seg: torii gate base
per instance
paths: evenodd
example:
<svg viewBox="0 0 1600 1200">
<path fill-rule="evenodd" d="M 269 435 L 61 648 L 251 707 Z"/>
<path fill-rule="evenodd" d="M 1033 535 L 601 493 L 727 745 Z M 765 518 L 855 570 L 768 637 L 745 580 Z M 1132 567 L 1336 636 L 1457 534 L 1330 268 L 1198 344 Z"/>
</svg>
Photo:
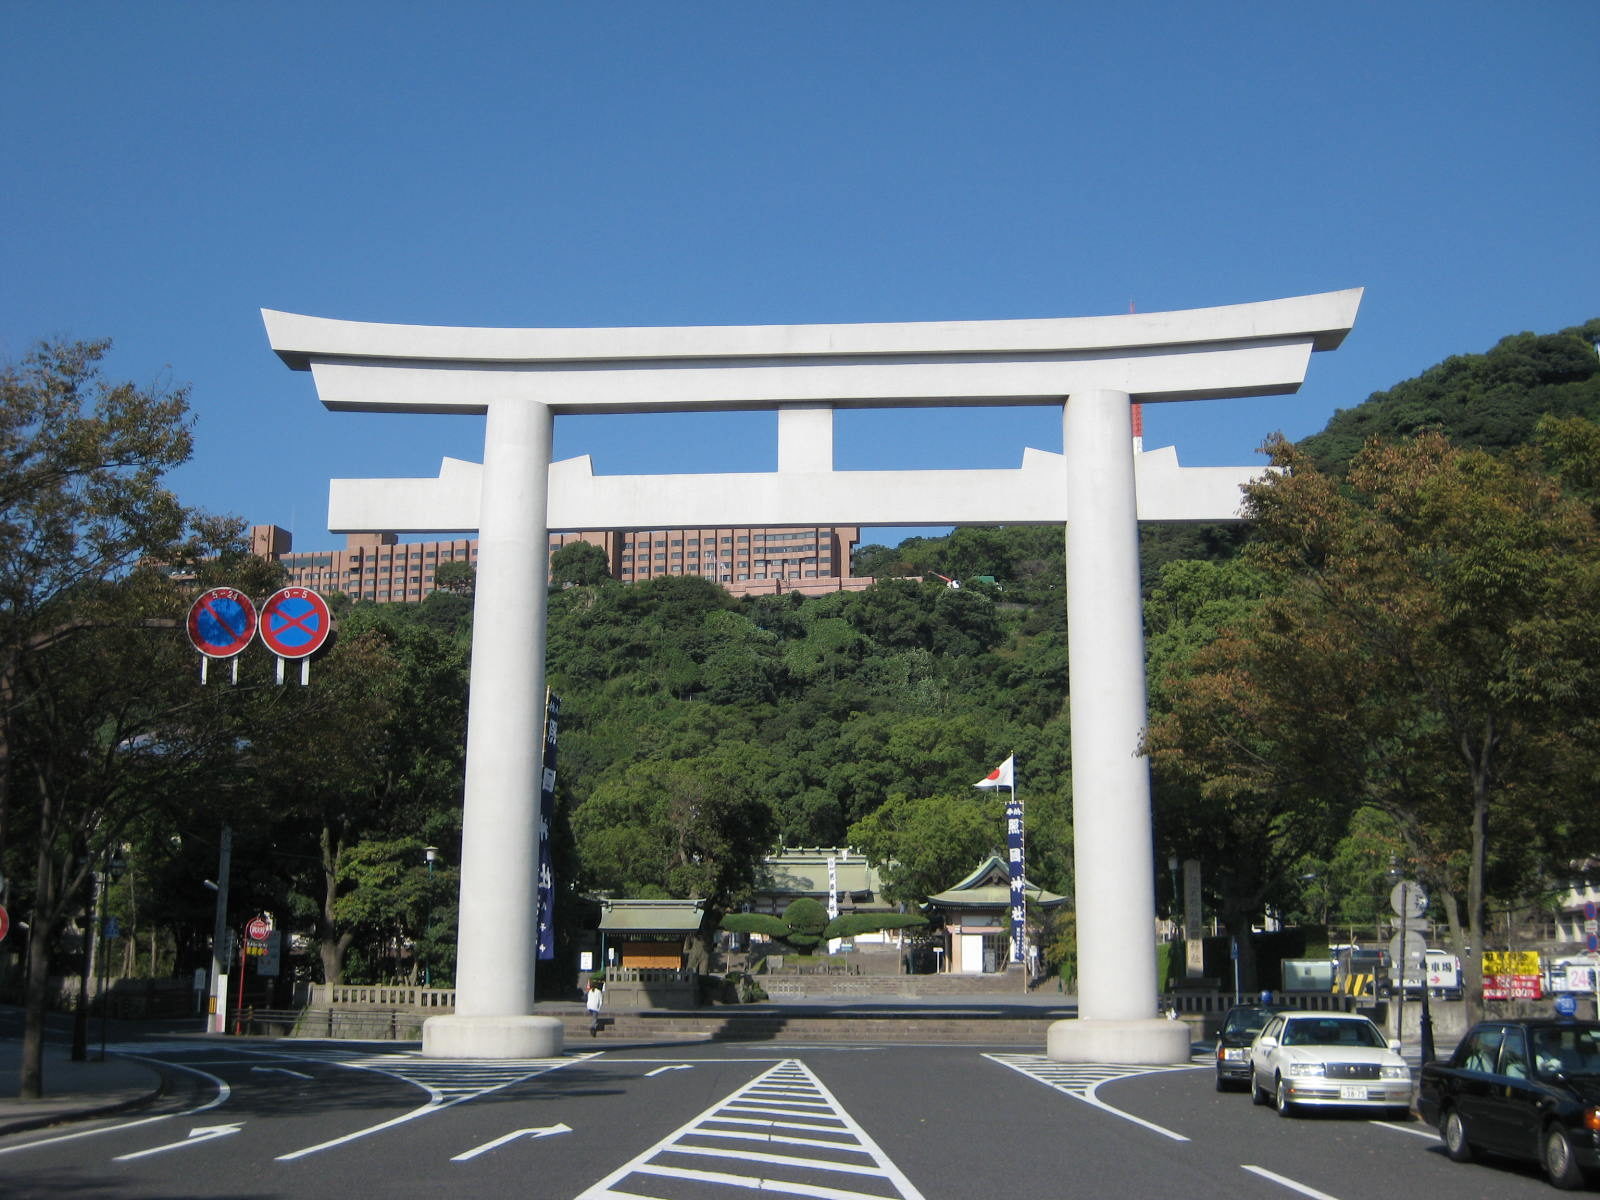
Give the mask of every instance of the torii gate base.
<svg viewBox="0 0 1600 1200">
<path fill-rule="evenodd" d="M 564 1044 L 564 1029 L 561 1021 L 552 1017 L 526 1016 L 451 1016 L 431 1016 L 423 1025 L 422 1049 L 424 1057 L 510 1059 L 552 1057 L 561 1055 Z"/>
<path fill-rule="evenodd" d="M 1182 1021 L 1151 1018 L 1125 1021 L 1105 1020 L 1063 1020 L 1052 1023 L 1047 1034 L 1047 1057 L 1054 1061 L 1073 1063 L 1155 1065 L 1187 1063 L 1192 1055 L 1190 1026 Z"/>
<path fill-rule="evenodd" d="M 1289 393 L 1300 387 L 1312 351 L 1335 349 L 1353 324 L 1360 290 L 1217 308 L 1109 317 L 983 322 L 663 329 L 494 330 L 390 326 L 264 313 L 273 347 L 290 367 L 312 371 L 323 404 L 337 410 L 485 413 L 483 466 L 447 460 L 438 480 L 335 480 L 329 497 L 332 530 L 479 531 L 479 554 L 467 743 L 456 1014 L 425 1023 L 423 1053 L 436 1058 L 537 1058 L 561 1052 L 561 1024 L 534 1013 L 537 836 L 543 682 L 548 529 L 709 527 L 737 515 L 749 525 L 1067 524 L 1067 587 L 1080 1016 L 1048 1031 L 1048 1055 L 1062 1061 L 1156 1064 L 1189 1061 L 1188 1026 L 1155 1018 L 1155 891 L 1148 765 L 1139 748 L 1147 714 L 1138 563 L 1138 520 L 1235 520 L 1248 468 L 1180 469 L 1174 453 L 1133 453 L 1130 405 Z M 1061 405 L 1064 455 L 1026 451 L 1020 471 L 834 472 L 832 419 L 835 408 L 945 405 Z M 555 415 L 712 409 L 777 411 L 778 471 L 746 475 L 594 476 L 586 460 L 550 463 Z"/>
</svg>

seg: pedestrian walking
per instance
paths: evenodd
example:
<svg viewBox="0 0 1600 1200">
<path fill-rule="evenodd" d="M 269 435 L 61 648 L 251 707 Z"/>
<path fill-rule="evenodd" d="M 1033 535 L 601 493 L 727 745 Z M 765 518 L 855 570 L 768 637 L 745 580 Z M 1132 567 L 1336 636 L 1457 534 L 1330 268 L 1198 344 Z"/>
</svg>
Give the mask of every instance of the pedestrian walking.
<svg viewBox="0 0 1600 1200">
<path fill-rule="evenodd" d="M 591 979 L 586 999 L 586 1008 L 590 1016 L 590 1031 L 591 1037 L 596 1037 L 601 1027 L 602 1020 L 601 1013 L 604 1003 L 603 984 L 599 981 Z"/>
</svg>

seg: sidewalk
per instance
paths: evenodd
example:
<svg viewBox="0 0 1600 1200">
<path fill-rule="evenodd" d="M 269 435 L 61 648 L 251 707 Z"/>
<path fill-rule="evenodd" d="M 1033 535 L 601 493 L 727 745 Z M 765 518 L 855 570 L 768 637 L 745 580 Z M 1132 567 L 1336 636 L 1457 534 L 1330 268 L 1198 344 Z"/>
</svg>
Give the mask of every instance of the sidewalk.
<svg viewBox="0 0 1600 1200">
<path fill-rule="evenodd" d="M 68 1045 L 46 1042 L 43 1055 L 43 1099 L 35 1101 L 17 1098 L 21 1060 L 21 1041 L 16 1038 L 0 1038 L 0 1134 L 43 1127 L 69 1120 L 76 1120 L 135 1106 L 157 1096 L 162 1089 L 162 1076 L 151 1066 L 109 1054 L 104 1061 L 72 1062 Z M 90 1049 L 91 1060 L 98 1060 L 98 1046 Z"/>
</svg>

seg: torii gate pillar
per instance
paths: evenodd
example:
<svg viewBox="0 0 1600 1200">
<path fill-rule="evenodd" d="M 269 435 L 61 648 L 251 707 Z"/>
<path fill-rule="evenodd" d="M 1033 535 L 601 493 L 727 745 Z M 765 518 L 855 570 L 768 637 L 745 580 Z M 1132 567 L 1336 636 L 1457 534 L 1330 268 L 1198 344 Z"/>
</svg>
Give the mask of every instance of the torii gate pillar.
<svg viewBox="0 0 1600 1200">
<path fill-rule="evenodd" d="M 456 1015 L 424 1023 L 424 1053 L 434 1057 L 537 1057 L 561 1050 L 560 1022 L 533 1015 L 537 839 L 548 529 L 706 527 L 737 520 L 752 525 L 1067 524 L 1068 605 L 1080 983 L 1079 1019 L 1051 1026 L 1047 1051 L 1059 1061 L 1154 1063 L 1188 1061 L 1188 1026 L 1155 1018 L 1154 874 L 1147 762 L 1138 752 L 1145 721 L 1143 641 L 1137 555 L 1138 520 L 1234 520 L 1252 468 L 1180 468 L 1173 450 L 1133 453 L 1130 404 L 1292 393 L 1301 385 L 1312 351 L 1336 349 L 1352 326 L 1362 292 L 1357 289 L 1252 304 L 1110 317 L 978 322 L 657 329 L 468 329 L 367 324 L 264 311 L 271 345 L 291 368 L 312 371 L 322 403 L 335 410 L 487 413 L 484 465 L 447 460 L 437 480 L 334 480 L 329 523 L 334 531 L 480 531 L 465 801 Z M 832 412 L 836 407 L 1062 405 L 1065 455 L 1026 450 L 1019 470 L 833 472 Z M 564 413 L 776 409 L 780 450 L 776 473 L 594 477 L 586 459 L 550 464 L 552 417 Z"/>
<path fill-rule="evenodd" d="M 1075 861 L 1075 897 L 1079 970 L 1078 1019 L 1051 1024 L 1046 1051 L 1053 1060 L 1083 1062 L 1176 1063 L 1190 1057 L 1190 1032 L 1187 1024 L 1156 1018 L 1153 1009 L 1157 986 L 1153 946 L 1154 878 L 1148 759 L 1139 751 L 1147 713 L 1134 456 L 1130 453 L 1132 408 L 1128 394 L 1104 389 L 1072 393 L 1063 410 L 1063 430 L 1070 522 L 1066 535 L 1067 609 Z"/>
</svg>

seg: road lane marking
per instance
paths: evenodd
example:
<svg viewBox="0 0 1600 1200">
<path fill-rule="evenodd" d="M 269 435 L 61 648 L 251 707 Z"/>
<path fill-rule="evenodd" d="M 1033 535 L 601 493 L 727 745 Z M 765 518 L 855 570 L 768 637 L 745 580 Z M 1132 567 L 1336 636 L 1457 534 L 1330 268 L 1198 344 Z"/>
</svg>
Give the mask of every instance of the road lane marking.
<svg viewBox="0 0 1600 1200">
<path fill-rule="evenodd" d="M 200 1127 L 193 1128 L 184 1140 L 129 1153 L 114 1157 L 112 1161 L 121 1162 L 143 1158 L 194 1145 L 239 1133 L 242 1127 L 243 1122 L 216 1126 Z"/>
<path fill-rule="evenodd" d="M 923 1200 L 922 1195 L 809 1068 L 793 1059 L 781 1062 L 709 1108 L 581 1193 L 577 1200 L 627 1197 L 660 1200 L 662 1187 L 668 1196 L 682 1193 L 663 1181 L 684 1180 L 711 1186 L 771 1192 L 830 1200 Z M 791 1176 L 808 1172 L 859 1176 L 867 1191 L 802 1181 Z M 767 1144 L 773 1151 L 755 1152 L 743 1144 L 752 1140 Z M 813 1135 L 803 1138 L 773 1131 L 780 1129 Z M 717 1146 L 718 1140 L 739 1143 L 732 1146 Z M 797 1153 L 772 1152 L 792 1146 Z"/>
<path fill-rule="evenodd" d="M 225 1081 L 190 1066 L 172 1063 L 138 1054 L 121 1054 L 124 1058 L 141 1059 L 200 1076 L 217 1088 L 217 1095 L 206 1103 L 174 1113 L 142 1118 L 44 1138 L 0 1149 L 0 1155 L 61 1143 L 194 1115 L 219 1106 L 227 1101 L 231 1095 L 231 1089 Z"/>
<path fill-rule="evenodd" d="M 277 1161 L 292 1161 L 366 1137 L 579 1062 L 595 1057 L 593 1053 L 561 1058 L 511 1060 L 451 1060 L 414 1058 L 402 1055 L 370 1055 L 344 1059 L 328 1058 L 337 1065 L 380 1073 L 411 1083 L 429 1092 L 429 1100 L 417 1108 L 390 1119 L 327 1141 L 277 1156 Z"/>
<path fill-rule="evenodd" d="M 279 1073 L 303 1080 L 312 1080 L 313 1076 L 287 1068 L 277 1067 L 255 1066 L 251 1068 L 252 1073 Z"/>
<path fill-rule="evenodd" d="M 1103 1084 L 1126 1078 L 1199 1069 L 1192 1065 L 1157 1066 L 1125 1064 L 1092 1064 L 1060 1063 L 1038 1054 L 986 1053 L 984 1057 L 1037 1081 L 1063 1094 L 1176 1141 L 1188 1142 L 1188 1137 L 1115 1107 L 1098 1097 L 1097 1090 Z"/>
<path fill-rule="evenodd" d="M 1338 1198 L 1261 1167 L 1244 1163 L 1243 1169 L 1314 1200 L 1338 1200 Z"/>
<path fill-rule="evenodd" d="M 511 1132 L 453 1157 L 450 1161 L 456 1162 L 467 1161 L 501 1146 L 524 1137 L 535 1139 L 572 1132 L 572 1128 L 563 1122 L 552 1126 L 524 1129 Z"/>
<path fill-rule="evenodd" d="M 671 1071 L 692 1069 L 692 1065 L 685 1063 L 678 1063 L 659 1067 L 645 1073 L 645 1077 L 653 1077 Z"/>
<path fill-rule="evenodd" d="M 1441 1140 L 1438 1132 L 1431 1127 L 1424 1124 L 1417 1126 L 1406 1124 L 1373 1120 L 1369 1124 L 1395 1132 L 1425 1139 L 1430 1141 L 1437 1142 Z"/>
</svg>

